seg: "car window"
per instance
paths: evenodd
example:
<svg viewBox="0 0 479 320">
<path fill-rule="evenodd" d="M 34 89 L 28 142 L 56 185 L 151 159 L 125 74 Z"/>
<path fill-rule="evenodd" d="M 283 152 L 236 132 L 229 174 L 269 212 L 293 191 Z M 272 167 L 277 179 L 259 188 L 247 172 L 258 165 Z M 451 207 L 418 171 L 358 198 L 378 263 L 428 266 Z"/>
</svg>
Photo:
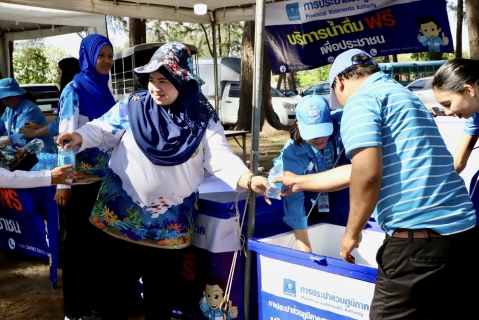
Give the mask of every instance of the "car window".
<svg viewBox="0 0 479 320">
<path fill-rule="evenodd" d="M 284 97 L 284 96 L 281 92 L 274 88 L 271 88 L 271 96 L 274 97 Z"/>
<path fill-rule="evenodd" d="M 32 85 L 21 85 L 22 88 L 30 92 L 38 99 L 46 99 L 59 98 L 60 96 L 60 92 L 59 88 L 55 85 L 44 85 L 40 86 Z"/>
<path fill-rule="evenodd" d="M 425 88 L 426 80 L 418 80 L 408 85 L 408 87 L 407 88 L 412 91 L 421 90 L 423 90 Z"/>
<path fill-rule="evenodd" d="M 310 87 L 304 91 L 303 96 L 312 95 L 316 94 L 317 90 L 318 92 L 318 88 L 319 86 L 318 85 L 314 85 Z"/>
<path fill-rule="evenodd" d="M 323 84 L 319 86 L 318 93 L 316 94 L 323 95 L 329 95 L 330 93 L 330 87 L 329 83 L 324 83 L 326 84 Z"/>
<path fill-rule="evenodd" d="M 37 103 L 36 103 L 41 110 L 44 111 L 50 111 L 53 109 L 58 108 L 58 101 L 44 101 L 38 102 L 37 100 Z"/>
<path fill-rule="evenodd" d="M 240 84 L 233 84 L 233 82 L 230 86 L 230 91 L 229 89 L 228 97 L 240 98 Z"/>
</svg>

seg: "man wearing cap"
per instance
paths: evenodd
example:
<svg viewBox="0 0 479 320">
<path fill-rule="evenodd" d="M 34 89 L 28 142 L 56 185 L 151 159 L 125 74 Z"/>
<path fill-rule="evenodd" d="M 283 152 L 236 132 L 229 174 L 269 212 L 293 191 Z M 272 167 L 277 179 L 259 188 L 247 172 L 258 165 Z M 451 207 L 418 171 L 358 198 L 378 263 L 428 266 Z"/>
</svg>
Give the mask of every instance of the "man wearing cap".
<svg viewBox="0 0 479 320">
<path fill-rule="evenodd" d="M 344 112 L 341 124 L 341 134 L 347 157 L 352 160 L 350 183 L 350 213 L 345 233 L 340 241 L 340 254 L 349 263 L 356 262 L 350 252 L 360 245 L 362 231 L 373 212 L 377 222 L 386 233 L 386 238 L 377 255 L 378 271 L 374 296 L 370 312 L 370 319 L 478 319 L 477 302 L 478 275 L 471 256 L 471 247 L 479 242 L 475 213 L 463 180 L 454 170 L 452 156 L 448 151 L 432 116 L 415 95 L 380 71 L 377 64 L 370 55 L 358 49 L 351 49 L 339 55 L 335 60 L 330 71 L 331 99 L 332 108 L 344 106 Z"/>
<path fill-rule="evenodd" d="M 26 92 L 27 91 L 20 87 L 16 80 L 11 78 L 0 79 L 0 99 L 7 107 L 1 118 L 0 131 L 0 136 L 6 134 L 9 138 L 0 142 L 1 145 L 9 144 L 14 146 L 23 147 L 34 138 L 24 138 L 22 133 L 18 130 L 23 127 L 24 123 L 28 121 L 37 123 L 45 126 L 47 122 L 41 110 L 35 103 L 35 98 Z M 52 136 L 39 137 L 44 143 L 43 151 L 46 152 L 56 153 L 56 148 Z"/>
<path fill-rule="evenodd" d="M 287 141 L 281 152 L 279 157 L 273 160 L 274 165 L 297 175 L 306 175 L 325 171 L 333 168 L 343 149 L 339 129 L 339 124 L 341 120 L 342 109 L 331 112 L 327 100 L 317 95 L 310 95 L 301 99 L 296 108 L 296 121 L 292 126 L 290 132 L 291 139 Z M 283 221 L 293 229 L 300 251 L 312 252 L 308 234 L 308 213 L 314 205 L 318 195 L 317 192 L 304 192 L 300 191 L 283 199 L 284 215 Z"/>
</svg>

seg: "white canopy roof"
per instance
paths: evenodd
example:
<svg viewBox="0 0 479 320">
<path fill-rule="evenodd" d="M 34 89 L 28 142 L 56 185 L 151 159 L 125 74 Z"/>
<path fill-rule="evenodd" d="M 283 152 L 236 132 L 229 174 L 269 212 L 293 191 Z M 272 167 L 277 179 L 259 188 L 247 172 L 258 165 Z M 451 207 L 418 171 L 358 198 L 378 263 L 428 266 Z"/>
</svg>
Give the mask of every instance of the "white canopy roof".
<svg viewBox="0 0 479 320">
<path fill-rule="evenodd" d="M 104 15 L 84 13 L 19 5 L 0 2 L 0 72 L 3 77 L 10 76 L 10 60 L 9 43 L 13 41 L 42 38 L 52 36 L 77 32 L 84 31 L 88 33 L 97 33 L 107 35 L 106 21 Z"/>
<path fill-rule="evenodd" d="M 2 0 L 1 2 L 41 7 L 75 11 L 98 14 L 137 18 L 197 23 L 210 23 L 214 20 L 218 23 L 225 23 L 237 21 L 241 21 L 254 20 L 254 10 L 253 8 L 254 0 L 205 0 L 209 13 L 201 16 L 194 14 L 193 9 L 196 0 L 142 0 L 142 2 L 122 0 L 18 0 Z M 273 2 L 273 0 L 267 0 L 267 2 Z"/>
</svg>

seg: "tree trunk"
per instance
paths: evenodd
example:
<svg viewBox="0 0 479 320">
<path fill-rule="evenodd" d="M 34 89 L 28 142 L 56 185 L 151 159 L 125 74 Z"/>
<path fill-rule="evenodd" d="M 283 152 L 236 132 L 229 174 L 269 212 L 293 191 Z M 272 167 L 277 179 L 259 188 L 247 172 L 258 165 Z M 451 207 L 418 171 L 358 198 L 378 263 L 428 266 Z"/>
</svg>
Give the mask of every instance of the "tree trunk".
<svg viewBox="0 0 479 320">
<path fill-rule="evenodd" d="M 392 56 L 393 60 L 393 62 L 398 62 L 398 58 L 397 54 L 393 54 Z"/>
<path fill-rule="evenodd" d="M 146 20 L 144 19 L 129 18 L 129 41 L 130 47 L 141 44 L 146 43 Z"/>
<path fill-rule="evenodd" d="M 278 80 L 276 89 L 279 90 L 281 90 L 281 88 L 286 79 L 285 76 L 285 74 L 279 74 L 278 76 Z"/>
<path fill-rule="evenodd" d="M 226 56 L 228 57 L 230 56 L 231 46 L 231 24 L 228 24 L 226 25 L 227 29 L 227 45 L 226 43 L 227 49 Z"/>
<path fill-rule="evenodd" d="M 10 73 L 9 77 L 12 78 L 14 78 L 14 70 L 13 61 L 14 47 L 14 43 L 13 41 L 9 41 L 8 43 L 8 47 L 10 59 L 9 63 L 10 67 Z"/>
<path fill-rule="evenodd" d="M 217 55 L 218 57 L 222 57 L 222 49 L 221 32 L 221 24 L 216 24 L 216 33 L 217 51 Z"/>
<path fill-rule="evenodd" d="M 295 74 L 291 72 L 289 73 L 287 73 L 288 85 L 289 90 L 296 90 L 296 87 Z"/>
<path fill-rule="evenodd" d="M 252 110 L 253 88 L 254 51 L 254 21 L 247 21 L 244 26 L 242 42 L 241 65 L 241 86 L 240 103 L 238 115 L 238 120 L 234 130 L 246 130 L 251 131 L 252 125 Z M 264 50 L 262 97 L 262 102 L 260 126 L 262 128 L 266 120 L 273 128 L 281 130 L 288 130 L 288 126 L 282 125 L 272 107 L 271 94 L 271 67 L 266 52 Z"/>
<path fill-rule="evenodd" d="M 463 23 L 463 12 L 464 10 L 463 5 L 463 1 L 465 0 L 457 0 L 457 10 L 456 39 L 455 58 L 462 58 L 462 33 L 463 27 L 462 29 Z"/>
<path fill-rule="evenodd" d="M 479 60 L 479 0 L 465 0 L 466 9 L 466 13 L 468 29 L 469 40 L 470 54 L 470 58 L 473 59 Z"/>
<path fill-rule="evenodd" d="M 263 52 L 263 76 L 262 91 L 261 126 L 261 130 L 266 129 L 264 126 L 265 122 L 262 120 L 265 119 L 269 125 L 275 129 L 280 130 L 289 130 L 289 126 L 283 125 L 280 121 L 278 116 L 275 112 L 273 108 L 271 93 L 271 79 L 272 73 L 270 63 L 265 49 Z M 272 131 L 269 128 L 268 131 Z"/>
<path fill-rule="evenodd" d="M 390 62 L 390 58 L 389 55 L 385 55 L 387 56 L 381 56 L 381 61 L 382 63 L 386 63 Z"/>
<path fill-rule="evenodd" d="M 244 27 L 242 38 L 241 63 L 241 67 L 240 84 L 241 86 L 240 101 L 238 113 L 238 120 L 234 130 L 251 130 L 252 120 L 252 110 L 253 88 L 253 76 L 254 54 L 254 21 L 246 21 Z"/>
</svg>

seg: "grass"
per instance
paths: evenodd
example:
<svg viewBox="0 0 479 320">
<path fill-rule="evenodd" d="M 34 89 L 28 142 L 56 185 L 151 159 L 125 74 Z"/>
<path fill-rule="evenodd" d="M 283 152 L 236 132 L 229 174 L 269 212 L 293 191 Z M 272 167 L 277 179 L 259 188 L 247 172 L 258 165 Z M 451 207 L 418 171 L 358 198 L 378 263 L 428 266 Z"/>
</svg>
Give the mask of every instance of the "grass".
<svg viewBox="0 0 479 320">
<path fill-rule="evenodd" d="M 273 166 L 272 160 L 278 156 L 285 143 L 289 138 L 289 132 L 283 131 L 277 131 L 273 133 L 260 133 L 259 154 L 259 168 L 263 167 L 263 171 L 258 173 L 268 176 L 267 175 L 269 171 Z M 242 149 L 236 142 L 233 138 L 228 138 L 228 142 L 233 151 L 241 158 L 243 153 Z M 251 134 L 247 134 L 246 139 L 246 158 L 248 162 L 250 160 L 251 150 Z M 241 137 L 239 137 L 237 142 L 241 143 Z"/>
</svg>

